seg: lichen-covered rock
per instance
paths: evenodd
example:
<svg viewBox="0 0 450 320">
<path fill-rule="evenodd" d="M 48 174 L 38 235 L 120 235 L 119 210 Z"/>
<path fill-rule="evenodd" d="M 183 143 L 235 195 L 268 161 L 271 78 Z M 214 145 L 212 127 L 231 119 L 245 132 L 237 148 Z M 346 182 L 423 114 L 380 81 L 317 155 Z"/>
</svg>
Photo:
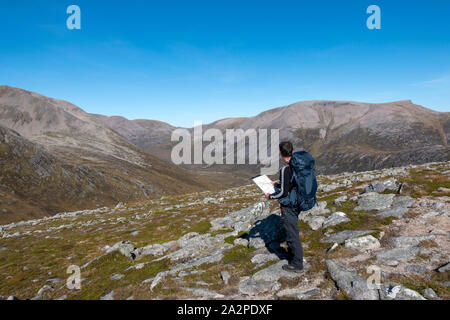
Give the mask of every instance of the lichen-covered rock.
<svg viewBox="0 0 450 320">
<path fill-rule="evenodd" d="M 396 191 L 399 187 L 395 178 L 391 178 L 383 181 L 377 181 L 373 182 L 366 187 L 365 190 L 366 193 L 373 192 L 381 193 L 385 191 L 386 190 Z"/>
<path fill-rule="evenodd" d="M 303 220 L 304 218 L 308 216 L 323 215 L 329 214 L 331 212 L 330 209 L 326 208 L 327 204 L 327 202 L 325 201 L 319 201 L 314 207 L 307 211 L 303 211 L 299 213 L 299 220 Z"/>
<path fill-rule="evenodd" d="M 432 299 L 436 300 L 440 299 L 439 297 L 434 290 L 430 288 L 426 288 L 424 291 L 424 296 L 429 299 Z"/>
<path fill-rule="evenodd" d="M 256 254 L 256 255 L 252 257 L 251 262 L 258 265 L 264 264 L 271 261 L 275 261 L 279 259 L 277 255 L 273 254 Z"/>
<path fill-rule="evenodd" d="M 176 241 L 172 241 L 167 243 L 161 244 L 153 244 L 146 246 L 145 247 L 136 249 L 135 252 L 138 256 L 145 256 L 147 255 L 160 256 L 164 254 L 177 244 L 177 242 Z"/>
<path fill-rule="evenodd" d="M 380 242 L 376 238 L 371 235 L 360 237 L 349 239 L 348 238 L 345 242 L 345 247 L 353 249 L 362 250 L 372 250 L 376 249 L 380 247 Z"/>
<path fill-rule="evenodd" d="M 110 253 L 114 251 L 118 251 L 123 255 L 134 260 L 136 258 L 136 254 L 134 253 L 135 247 L 130 241 L 126 240 L 125 241 L 121 241 L 117 243 L 107 250 L 107 253 Z"/>
<path fill-rule="evenodd" d="M 279 262 L 259 271 L 252 276 L 253 279 L 258 280 L 277 281 L 283 277 L 292 279 L 304 276 L 304 273 L 299 273 L 289 272 L 282 269 L 282 266 L 288 263 L 286 260 L 281 260 Z M 304 262 L 304 271 L 308 270 L 308 265 Z"/>
<path fill-rule="evenodd" d="M 347 195 L 343 195 L 338 197 L 333 201 L 333 205 L 334 204 L 338 206 L 339 206 L 343 203 L 341 202 L 345 202 L 347 199 L 348 198 Z"/>
<path fill-rule="evenodd" d="M 343 290 L 351 299 L 356 300 L 379 300 L 378 290 L 369 288 L 366 280 L 360 276 L 355 272 L 349 271 L 343 267 L 331 260 L 326 260 L 327 269 L 330 274 L 331 278 L 335 281 L 339 289 Z"/>
<path fill-rule="evenodd" d="M 317 288 L 311 289 L 306 290 L 302 288 L 291 288 L 287 289 L 281 290 L 276 293 L 276 297 L 279 298 L 292 298 L 300 300 L 308 300 L 320 294 L 320 289 Z"/>
<path fill-rule="evenodd" d="M 379 291 L 381 300 L 427 300 L 421 295 L 415 291 L 405 287 L 399 284 L 391 282 L 382 283 Z"/>
<path fill-rule="evenodd" d="M 276 281 L 256 280 L 252 277 L 242 277 L 240 281 L 239 287 L 239 291 L 243 294 L 253 296 L 268 292 L 278 291 L 281 287 L 280 283 Z"/>
<path fill-rule="evenodd" d="M 415 199 L 412 198 L 408 196 L 398 196 L 393 199 L 392 207 L 381 211 L 377 213 L 377 216 L 384 218 L 389 217 L 402 218 L 408 211 L 410 206 L 411 206 L 415 203 Z"/>
<path fill-rule="evenodd" d="M 343 212 L 335 212 L 323 222 L 323 224 L 322 228 L 326 228 L 330 226 L 338 225 L 338 224 L 350 221 L 350 220 L 347 215 Z"/>
<path fill-rule="evenodd" d="M 415 247 L 408 247 L 404 248 L 397 248 L 381 250 L 374 252 L 377 258 L 377 262 L 388 265 L 395 265 L 395 262 L 407 262 L 413 259 L 419 252 L 419 248 Z"/>
<path fill-rule="evenodd" d="M 386 209 L 392 205 L 393 199 L 396 196 L 393 194 L 380 194 L 373 192 L 368 193 L 364 194 L 360 197 L 358 201 L 358 206 L 354 210 L 362 210 L 366 211 L 377 210 L 381 210 Z"/>
<path fill-rule="evenodd" d="M 185 290 L 190 292 L 195 296 L 202 298 L 209 299 L 219 299 L 224 298 L 224 295 L 208 289 L 202 288 L 182 288 Z"/>
<path fill-rule="evenodd" d="M 448 263 L 443 266 L 439 268 L 438 267 L 438 272 L 442 273 L 450 271 L 450 263 Z"/>
<path fill-rule="evenodd" d="M 321 216 L 312 216 L 304 218 L 304 222 L 305 222 L 309 225 L 312 230 L 319 230 L 323 225 L 326 219 L 325 217 Z"/>
<path fill-rule="evenodd" d="M 436 239 L 434 235 L 425 235 L 423 236 L 407 236 L 393 237 L 388 239 L 388 241 L 393 247 L 398 248 L 403 248 L 408 247 L 415 246 L 419 245 L 422 241 L 432 240 Z"/>
<path fill-rule="evenodd" d="M 100 300 L 114 300 L 114 294 L 115 294 L 114 290 L 105 295 L 100 298 Z"/>
<path fill-rule="evenodd" d="M 374 232 L 374 230 L 346 230 L 335 234 L 331 234 L 331 235 L 322 239 L 321 238 L 321 242 L 328 243 L 332 243 L 336 242 L 336 243 L 340 244 L 345 242 L 345 240 L 350 239 L 364 235 Z"/>
<path fill-rule="evenodd" d="M 221 271 L 220 274 L 221 278 L 226 286 L 227 284 L 228 286 L 229 280 L 231 278 L 231 274 L 230 276 L 229 272 L 225 271 Z"/>
</svg>

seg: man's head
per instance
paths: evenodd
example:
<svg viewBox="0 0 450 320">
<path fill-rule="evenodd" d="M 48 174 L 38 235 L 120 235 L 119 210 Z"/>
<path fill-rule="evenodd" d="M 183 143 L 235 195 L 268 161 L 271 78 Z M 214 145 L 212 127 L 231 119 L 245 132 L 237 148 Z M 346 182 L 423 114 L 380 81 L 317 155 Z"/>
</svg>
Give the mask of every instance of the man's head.
<svg viewBox="0 0 450 320">
<path fill-rule="evenodd" d="M 289 163 L 290 160 L 293 152 L 293 146 L 291 142 L 289 141 L 284 141 L 279 144 L 280 154 L 280 155 L 285 163 Z"/>
</svg>

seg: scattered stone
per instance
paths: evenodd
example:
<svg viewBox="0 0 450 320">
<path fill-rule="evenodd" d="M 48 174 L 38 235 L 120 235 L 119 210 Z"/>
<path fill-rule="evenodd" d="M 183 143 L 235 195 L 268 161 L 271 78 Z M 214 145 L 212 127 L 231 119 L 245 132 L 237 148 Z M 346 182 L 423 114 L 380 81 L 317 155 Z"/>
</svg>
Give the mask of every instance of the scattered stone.
<svg viewBox="0 0 450 320">
<path fill-rule="evenodd" d="M 426 219 L 440 215 L 439 214 L 439 213 L 435 211 L 429 211 L 431 212 L 427 212 L 420 215 L 421 220 L 422 219 Z"/>
<path fill-rule="evenodd" d="M 250 246 L 249 245 L 249 241 L 246 239 L 242 238 L 238 238 L 236 239 L 235 239 L 233 243 L 236 245 L 242 245 L 246 247 Z"/>
<path fill-rule="evenodd" d="M 254 247 L 256 249 L 262 248 L 266 246 L 266 245 L 263 239 L 259 238 L 250 238 L 248 242 L 248 247 Z"/>
<path fill-rule="evenodd" d="M 134 260 L 136 258 L 136 254 L 134 253 L 135 247 L 130 241 L 126 240 L 127 241 L 121 241 L 117 243 L 106 251 L 108 252 L 106 253 L 110 253 L 114 251 L 118 251 L 123 255 Z"/>
<path fill-rule="evenodd" d="M 285 289 L 280 291 L 275 294 L 276 298 L 294 298 L 300 300 L 309 300 L 320 293 L 320 290 L 316 288 L 308 290 L 305 291 L 305 289 L 299 288 L 292 288 L 290 289 Z"/>
<path fill-rule="evenodd" d="M 379 291 L 380 295 L 380 300 L 427 300 L 421 295 L 415 291 L 407 288 L 402 285 L 392 282 L 382 283 Z"/>
<path fill-rule="evenodd" d="M 323 225 L 326 219 L 325 217 L 321 216 L 313 216 L 309 217 L 306 217 L 304 220 L 310 227 L 313 230 L 319 230 Z"/>
<path fill-rule="evenodd" d="M 208 283 L 204 281 L 197 281 L 196 284 L 202 286 L 210 286 L 213 284 L 209 283 Z"/>
<path fill-rule="evenodd" d="M 194 295 L 198 297 L 209 299 L 219 299 L 224 298 L 224 295 L 220 294 L 217 293 L 211 290 L 203 288 L 182 288 L 185 290 L 190 292 Z"/>
<path fill-rule="evenodd" d="M 445 193 L 449 193 L 450 195 L 450 188 L 440 187 L 436 190 L 439 192 Z"/>
<path fill-rule="evenodd" d="M 439 299 L 439 297 L 434 290 L 430 288 L 426 288 L 424 291 L 424 296 L 427 298 L 431 299 L 435 299 L 435 300 Z"/>
<path fill-rule="evenodd" d="M 327 204 L 327 202 L 325 201 L 319 201 L 314 207 L 307 211 L 304 211 L 300 212 L 299 216 L 299 220 L 301 220 L 305 217 L 309 215 L 325 215 L 330 213 L 331 212 L 330 209 L 326 208 Z"/>
<path fill-rule="evenodd" d="M 347 270 L 343 267 L 337 264 L 331 260 L 326 260 L 327 269 L 330 274 L 331 278 L 335 281 L 339 289 L 344 290 L 351 299 L 356 300 L 378 300 L 379 298 L 378 291 L 375 289 L 369 289 L 367 285 L 367 281 L 356 273 Z"/>
<path fill-rule="evenodd" d="M 230 277 L 231 279 L 231 274 L 230 276 L 229 272 L 225 271 L 221 271 L 220 275 L 225 285 L 228 285 L 229 281 Z"/>
<path fill-rule="evenodd" d="M 211 220 L 211 229 L 212 231 L 228 229 L 232 229 L 234 226 L 235 221 L 232 218 L 228 217 L 224 217 L 222 218 L 218 218 Z"/>
<path fill-rule="evenodd" d="M 337 183 L 329 183 L 331 184 L 326 184 L 320 185 L 318 189 L 321 191 L 325 193 L 346 185 L 342 185 Z"/>
<path fill-rule="evenodd" d="M 252 257 L 251 262 L 254 264 L 261 265 L 271 261 L 275 261 L 279 259 L 277 255 L 273 254 L 256 254 L 256 255 Z"/>
<path fill-rule="evenodd" d="M 371 235 L 367 235 L 369 236 L 365 236 L 356 238 L 349 239 L 345 241 L 345 247 L 358 250 L 372 250 L 376 249 L 380 247 L 380 242 L 376 238 Z"/>
<path fill-rule="evenodd" d="M 429 272 L 427 265 L 409 264 L 406 266 L 405 267 L 405 271 L 410 273 L 425 274 Z"/>
<path fill-rule="evenodd" d="M 100 300 L 114 300 L 114 290 L 109 293 L 101 297 Z"/>
<path fill-rule="evenodd" d="M 52 279 L 48 279 L 47 282 L 49 282 L 53 284 L 57 284 L 63 282 L 64 280 L 60 278 L 50 278 Z"/>
<path fill-rule="evenodd" d="M 393 247 L 398 248 L 403 248 L 412 246 L 416 246 L 420 244 L 420 242 L 428 240 L 434 240 L 436 236 L 432 235 L 427 235 L 423 236 L 405 236 L 395 237 L 388 239 L 388 241 Z"/>
<path fill-rule="evenodd" d="M 327 249 L 327 253 L 329 253 L 336 249 L 338 247 L 338 243 L 335 243 L 332 245 L 333 246 Z"/>
<path fill-rule="evenodd" d="M 419 248 L 415 247 L 408 247 L 404 248 L 396 248 L 383 250 L 375 252 L 376 257 L 378 262 L 388 265 L 392 265 L 392 261 L 396 265 L 399 261 L 406 262 L 414 258 L 419 252 Z"/>
<path fill-rule="evenodd" d="M 114 211 L 119 209 L 123 207 L 124 205 L 124 203 L 122 202 L 120 202 L 115 206 Z"/>
<path fill-rule="evenodd" d="M 366 211 L 375 210 L 382 210 L 386 209 L 391 206 L 392 203 L 395 196 L 394 194 L 381 194 L 373 192 L 363 194 L 358 201 L 358 206 L 354 210 L 362 210 Z"/>
<path fill-rule="evenodd" d="M 250 229 L 251 225 L 250 221 L 239 221 L 234 224 L 234 231 L 238 232 L 246 231 Z"/>
<path fill-rule="evenodd" d="M 339 244 L 344 243 L 346 239 L 350 239 L 364 235 L 374 232 L 374 230 L 346 230 L 335 234 L 333 234 L 323 239 L 321 239 L 321 242 L 329 243 L 333 243 L 335 242 Z"/>
<path fill-rule="evenodd" d="M 386 190 L 397 191 L 399 187 L 397 184 L 397 180 L 394 178 L 390 178 L 390 179 L 383 181 L 377 181 L 373 182 L 366 187 L 365 192 L 368 193 L 372 192 L 381 193 L 385 191 Z"/>
<path fill-rule="evenodd" d="M 450 263 L 449 263 L 445 264 L 445 265 L 438 268 L 438 272 L 443 273 L 449 271 L 450 271 Z"/>
<path fill-rule="evenodd" d="M 252 277 L 247 277 L 240 278 L 239 291 L 243 294 L 252 296 L 261 294 L 261 293 L 278 291 L 282 286 L 276 281 L 256 280 Z"/>
<path fill-rule="evenodd" d="M 43 287 L 39 289 L 36 296 L 31 299 L 33 300 L 37 300 L 41 299 L 48 293 L 54 290 L 53 286 L 48 285 L 44 285 Z"/>
<path fill-rule="evenodd" d="M 172 241 L 167 243 L 161 244 L 154 244 L 146 246 L 142 248 L 135 250 L 135 254 L 139 256 L 148 256 L 146 255 L 160 256 L 164 254 L 176 245 L 176 241 Z"/>
<path fill-rule="evenodd" d="M 125 276 L 122 274 L 116 274 L 112 276 L 111 275 L 110 280 L 119 280 L 123 278 Z"/>
<path fill-rule="evenodd" d="M 343 195 L 338 197 L 332 202 L 336 205 L 339 206 L 343 203 L 341 202 L 345 202 L 347 199 L 348 198 L 347 195 Z"/>
<path fill-rule="evenodd" d="M 279 262 L 259 271 L 252 276 L 253 279 L 259 281 L 278 281 L 282 277 L 292 279 L 292 278 L 303 277 L 305 273 L 296 273 L 283 270 L 282 266 L 288 263 L 287 260 L 281 260 Z M 308 267 L 304 260 L 304 271 L 308 270 Z"/>
<path fill-rule="evenodd" d="M 322 228 L 326 228 L 330 226 L 338 225 L 338 224 L 350 221 L 350 220 L 344 212 L 335 212 L 323 222 L 323 224 Z"/>
</svg>

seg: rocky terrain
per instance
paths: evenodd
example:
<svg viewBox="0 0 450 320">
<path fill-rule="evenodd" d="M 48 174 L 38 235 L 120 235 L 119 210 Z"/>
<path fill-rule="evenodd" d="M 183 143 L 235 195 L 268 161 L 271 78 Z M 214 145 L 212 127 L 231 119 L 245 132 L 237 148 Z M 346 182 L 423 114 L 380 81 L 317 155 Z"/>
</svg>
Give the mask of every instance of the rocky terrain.
<svg viewBox="0 0 450 320">
<path fill-rule="evenodd" d="M 318 206 L 299 215 L 299 230 L 304 250 L 305 272 L 298 274 L 288 273 L 280 269 L 286 262 L 286 249 L 280 215 L 276 202 L 267 202 L 255 186 L 245 186 L 217 192 L 203 192 L 133 203 L 120 203 L 113 207 L 62 213 L 49 217 L 0 226 L 0 295 L 5 299 L 202 299 L 308 299 L 431 300 L 450 299 L 450 162 L 441 162 L 371 171 L 319 176 Z M 68 268 L 74 265 L 80 267 L 81 289 L 67 289 Z"/>
</svg>

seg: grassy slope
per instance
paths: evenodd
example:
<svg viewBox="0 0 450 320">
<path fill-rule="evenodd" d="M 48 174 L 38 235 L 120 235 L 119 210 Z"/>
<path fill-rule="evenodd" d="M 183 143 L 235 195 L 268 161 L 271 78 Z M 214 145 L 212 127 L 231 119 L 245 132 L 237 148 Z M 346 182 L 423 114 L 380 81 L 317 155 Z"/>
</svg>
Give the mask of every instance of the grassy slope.
<svg viewBox="0 0 450 320">
<path fill-rule="evenodd" d="M 2 239 L 0 247 L 7 247 L 6 251 L 0 252 L 0 294 L 31 298 L 49 279 L 56 278 L 67 279 L 66 268 L 72 264 L 81 265 L 102 254 L 102 248 L 122 240 L 131 240 L 137 247 L 174 240 L 189 232 L 208 233 L 210 227 L 209 220 L 253 204 L 261 199 L 260 192 L 253 186 L 248 186 L 217 193 L 213 192 L 205 192 L 179 196 L 162 197 L 161 199 L 126 205 L 118 210 L 107 209 L 104 213 L 47 221 L 35 226 L 18 226 L 12 232 L 30 232 L 30 234 L 8 239 Z M 82 276 L 85 280 L 81 291 L 70 291 L 63 288 L 64 282 L 57 285 L 49 298 L 56 298 L 65 295 L 73 299 L 97 299 L 114 289 L 116 299 L 125 299 L 130 296 L 140 299 L 187 297 L 189 293 L 181 289 L 173 277 L 168 277 L 150 293 L 148 284 L 142 284 L 143 280 L 153 277 L 160 271 L 166 270 L 172 266 L 168 260 L 164 260 L 150 264 L 140 270 L 124 271 L 127 267 L 153 260 L 152 256 L 148 256 L 139 261 L 132 261 L 117 253 L 104 256 L 83 270 Z M 226 294 L 236 292 L 238 277 L 255 273 L 249 260 L 252 250 L 242 246 L 237 246 L 226 253 L 221 263 L 204 265 L 198 268 L 204 273 L 184 277 L 185 287 L 201 287 L 196 281 L 206 281 L 213 285 L 207 288 Z M 330 246 L 319 241 L 329 229 L 313 231 L 303 223 L 299 222 L 301 238 L 305 248 L 305 255 L 311 263 L 311 274 L 325 275 L 324 258 L 351 257 L 355 253 L 342 246 L 327 256 L 324 251 Z M 439 187 L 450 188 L 449 177 L 437 171 L 419 168 L 411 170 L 411 176 L 399 176 L 399 180 L 406 183 L 405 193 L 415 197 L 426 195 L 436 196 L 444 194 L 437 192 Z M 319 200 L 326 200 L 330 209 L 344 211 L 352 217 L 352 222 L 333 227 L 334 231 L 346 229 L 373 229 L 380 231 L 393 220 L 375 218 L 369 213 L 353 212 L 353 204 L 347 202 L 341 207 L 333 206 L 332 201 L 338 194 L 339 189 L 326 193 L 319 193 Z M 397 279 L 402 283 L 413 289 L 432 287 L 445 299 L 450 299 L 449 292 L 439 283 L 445 280 L 440 276 L 434 276 L 427 280 L 420 278 Z M 233 276 L 229 286 L 223 287 L 219 274 L 221 270 L 228 270 Z M 225 197 L 222 204 L 203 203 L 204 197 Z M 325 290 L 332 290 L 334 286 L 331 280 L 325 278 L 320 287 Z M 126 276 L 120 280 L 110 280 L 110 276 L 120 272 Z M 319 181 L 327 182 L 332 181 L 333 177 L 322 176 Z M 441 171 L 448 167 L 436 163 L 434 167 Z M 283 286 L 288 287 L 297 285 L 293 282 L 283 282 Z M 351 191 L 358 192 L 358 183 L 355 183 Z M 335 298 L 346 298 L 343 294 L 336 293 Z M 90 221 L 90 226 L 79 226 Z M 272 208 L 276 209 L 276 204 L 271 201 Z M 131 234 L 136 231 L 140 232 L 136 235 Z"/>
</svg>

